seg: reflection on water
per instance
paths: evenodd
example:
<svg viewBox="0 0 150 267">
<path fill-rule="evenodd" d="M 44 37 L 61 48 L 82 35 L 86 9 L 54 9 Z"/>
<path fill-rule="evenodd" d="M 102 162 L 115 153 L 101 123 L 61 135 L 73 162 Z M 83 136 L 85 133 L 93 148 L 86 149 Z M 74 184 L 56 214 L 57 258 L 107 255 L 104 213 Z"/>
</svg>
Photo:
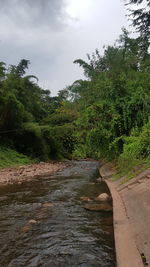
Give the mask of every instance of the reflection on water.
<svg viewBox="0 0 150 267">
<path fill-rule="evenodd" d="M 81 201 L 81 197 L 87 196 L 93 199 L 97 197 L 101 192 L 106 192 L 108 188 L 102 183 L 95 182 L 98 176 L 98 169 L 99 163 L 92 161 L 81 161 L 77 162 L 73 162 L 73 166 L 66 169 L 48 178 L 39 179 L 35 181 L 25 183 L 21 185 L 11 185 L 4 188 L 0 188 L 0 267 L 28 267 L 70 267 L 74 266 L 87 267 L 115 267 L 115 258 L 112 219 L 112 213 L 92 212 L 84 209 L 85 202 Z"/>
</svg>

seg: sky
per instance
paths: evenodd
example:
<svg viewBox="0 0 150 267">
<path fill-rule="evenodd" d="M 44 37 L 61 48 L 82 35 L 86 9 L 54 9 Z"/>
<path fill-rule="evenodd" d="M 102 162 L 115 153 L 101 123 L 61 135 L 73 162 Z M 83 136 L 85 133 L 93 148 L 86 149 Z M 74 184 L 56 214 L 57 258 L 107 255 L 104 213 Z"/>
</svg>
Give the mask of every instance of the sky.
<svg viewBox="0 0 150 267">
<path fill-rule="evenodd" d="M 21 59 L 25 59 L 30 60 L 29 74 L 36 75 L 39 79 L 39 84 L 42 88 L 51 90 L 51 96 L 57 95 L 58 91 L 63 89 L 67 86 L 70 85 L 76 80 L 84 78 L 82 69 L 72 61 L 80 58 L 87 61 L 87 54 L 91 54 L 97 47 L 102 55 L 104 45 L 113 45 L 115 41 L 121 33 L 121 28 L 125 27 L 129 29 L 129 22 L 126 16 L 126 8 L 123 0 L 0 0 L 0 61 L 4 61 L 8 64 L 18 64 Z"/>
</svg>

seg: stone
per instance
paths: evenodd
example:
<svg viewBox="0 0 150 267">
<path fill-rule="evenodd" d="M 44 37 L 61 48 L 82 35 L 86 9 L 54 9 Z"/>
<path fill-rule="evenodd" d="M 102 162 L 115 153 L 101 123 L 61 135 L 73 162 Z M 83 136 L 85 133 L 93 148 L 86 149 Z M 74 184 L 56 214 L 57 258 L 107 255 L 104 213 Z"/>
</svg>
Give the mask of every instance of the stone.
<svg viewBox="0 0 150 267">
<path fill-rule="evenodd" d="M 99 195 L 96 199 L 100 201 L 106 202 L 111 200 L 111 198 L 107 193 L 103 193 Z"/>
<path fill-rule="evenodd" d="M 91 201 L 93 200 L 89 197 L 83 197 L 85 196 L 79 198 L 83 201 Z"/>
<path fill-rule="evenodd" d="M 22 229 L 23 232 L 25 233 L 29 232 L 32 228 L 30 225 L 25 225 Z"/>
<path fill-rule="evenodd" d="M 36 220 L 32 219 L 27 222 L 30 224 L 36 224 L 38 222 Z"/>
<path fill-rule="evenodd" d="M 112 211 L 112 206 L 109 204 L 88 204 L 83 207 L 87 210 L 94 211 Z"/>
<path fill-rule="evenodd" d="M 103 178 L 102 180 L 102 177 L 100 177 L 96 179 L 98 182 L 102 182 Z"/>
<path fill-rule="evenodd" d="M 46 208 L 49 207 L 53 207 L 55 205 L 52 203 L 46 202 L 48 203 L 44 203 L 43 202 L 42 207 Z"/>
</svg>

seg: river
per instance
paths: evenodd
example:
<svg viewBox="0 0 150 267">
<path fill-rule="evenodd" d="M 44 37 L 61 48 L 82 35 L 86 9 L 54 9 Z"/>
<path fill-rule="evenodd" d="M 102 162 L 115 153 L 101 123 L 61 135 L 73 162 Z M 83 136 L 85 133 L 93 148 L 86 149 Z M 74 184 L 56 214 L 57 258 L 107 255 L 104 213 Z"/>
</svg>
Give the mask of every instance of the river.
<svg viewBox="0 0 150 267">
<path fill-rule="evenodd" d="M 100 164 L 95 161 L 74 161 L 71 166 L 49 177 L 42 178 L 21 184 L 5 186 L 0 188 L 0 267 L 72 267 L 76 266 L 81 267 L 116 267 L 112 216 L 112 212 L 98 212 L 88 211 L 84 209 L 86 203 L 81 199 L 86 196 L 95 199 L 100 193 L 107 192 L 106 184 L 96 181 L 99 176 L 98 169 Z"/>
</svg>

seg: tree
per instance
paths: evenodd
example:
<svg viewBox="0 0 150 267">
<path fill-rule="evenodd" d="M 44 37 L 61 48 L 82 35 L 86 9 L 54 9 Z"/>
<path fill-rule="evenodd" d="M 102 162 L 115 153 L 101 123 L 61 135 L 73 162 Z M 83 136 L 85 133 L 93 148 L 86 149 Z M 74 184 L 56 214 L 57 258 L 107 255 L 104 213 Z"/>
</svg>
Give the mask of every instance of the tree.
<svg viewBox="0 0 150 267">
<path fill-rule="evenodd" d="M 130 13 L 130 15 L 128 16 L 132 17 L 132 23 L 133 25 L 137 30 L 143 38 L 150 41 L 150 1 L 148 0 L 126 0 L 127 4 L 128 5 L 132 5 L 132 4 L 137 6 L 137 8 L 135 9 L 129 9 Z M 143 5 L 139 7 L 138 7 L 141 3 Z"/>
<path fill-rule="evenodd" d="M 5 78 L 6 64 L 4 62 L 0 62 L 0 81 L 1 81 Z"/>
<path fill-rule="evenodd" d="M 23 77 L 25 75 L 26 71 L 26 68 L 27 70 L 30 63 L 30 61 L 25 59 L 22 59 L 17 66 L 13 65 L 10 65 L 8 71 L 9 74 L 11 74 L 15 75 L 19 77 Z"/>
<path fill-rule="evenodd" d="M 87 62 L 79 59 L 74 62 L 83 68 L 85 74 L 88 80 L 79 80 L 73 83 L 73 85 L 68 88 L 73 95 L 73 104 L 78 107 L 80 115 L 76 122 L 76 134 L 78 141 L 74 155 L 77 156 L 100 157 L 113 158 L 117 157 L 122 153 L 125 137 L 130 136 L 133 129 L 136 128 L 139 133 L 145 123 L 147 123 L 150 112 L 150 98 L 149 94 L 150 82 L 149 61 L 150 57 L 147 45 L 146 47 L 141 47 L 141 36 L 136 38 L 131 38 L 126 29 L 123 29 L 123 32 L 117 41 L 114 46 L 109 46 L 105 47 L 103 55 L 100 54 L 97 48 L 91 56 L 89 54 Z"/>
</svg>

